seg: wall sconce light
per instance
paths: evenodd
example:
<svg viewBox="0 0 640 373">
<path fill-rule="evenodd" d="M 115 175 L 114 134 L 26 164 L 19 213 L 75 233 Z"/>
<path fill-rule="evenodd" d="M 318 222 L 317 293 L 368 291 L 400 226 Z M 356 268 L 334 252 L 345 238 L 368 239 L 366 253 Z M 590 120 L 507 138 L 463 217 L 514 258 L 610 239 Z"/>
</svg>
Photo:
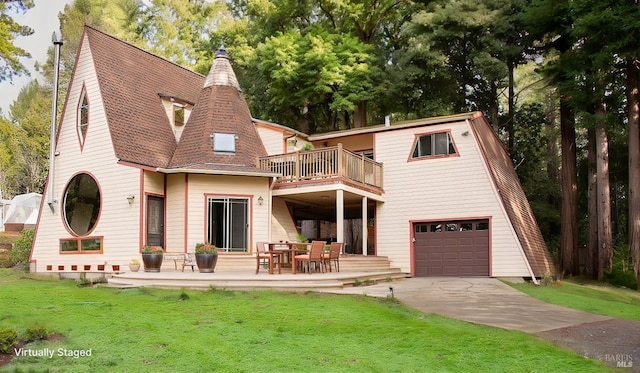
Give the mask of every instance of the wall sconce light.
<svg viewBox="0 0 640 373">
<path fill-rule="evenodd" d="M 259 196 L 258 201 L 258 203 L 259 205 L 263 205 L 264 201 L 263 197 L 261 196 Z"/>
<path fill-rule="evenodd" d="M 127 196 L 127 200 L 130 206 L 131 205 L 134 203 L 135 196 L 132 194 L 131 194 Z"/>
<path fill-rule="evenodd" d="M 469 135 L 469 131 L 465 131 L 460 134 L 463 136 L 468 136 Z"/>
</svg>

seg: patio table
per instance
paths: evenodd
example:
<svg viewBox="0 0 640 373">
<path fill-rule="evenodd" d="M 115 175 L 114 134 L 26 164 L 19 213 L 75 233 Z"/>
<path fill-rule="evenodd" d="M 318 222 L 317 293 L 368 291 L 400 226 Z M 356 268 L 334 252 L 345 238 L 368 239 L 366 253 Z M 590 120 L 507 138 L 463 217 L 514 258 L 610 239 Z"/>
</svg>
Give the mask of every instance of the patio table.
<svg viewBox="0 0 640 373">
<path fill-rule="evenodd" d="M 284 267 L 291 267 L 293 262 L 293 256 L 300 254 L 308 253 L 308 246 L 312 245 L 310 243 L 292 242 L 271 242 L 273 243 L 268 243 L 270 252 L 271 251 L 282 253 L 284 258 L 283 264 Z M 307 248 L 301 249 L 300 246 L 304 246 L 303 245 Z"/>
</svg>

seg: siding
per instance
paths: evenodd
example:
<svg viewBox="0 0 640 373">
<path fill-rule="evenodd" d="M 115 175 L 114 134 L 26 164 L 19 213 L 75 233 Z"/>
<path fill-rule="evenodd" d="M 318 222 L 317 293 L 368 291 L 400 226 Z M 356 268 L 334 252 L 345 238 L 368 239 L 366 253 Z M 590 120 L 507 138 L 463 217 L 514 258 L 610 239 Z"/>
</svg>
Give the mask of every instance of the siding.
<svg viewBox="0 0 640 373">
<path fill-rule="evenodd" d="M 139 215 L 140 211 L 139 180 L 139 170 L 118 164 L 114 154 L 91 54 L 85 39 L 85 43 L 79 54 L 77 68 L 71 81 L 64 112 L 60 122 L 56 150 L 60 153 L 55 159 L 55 178 L 53 188 L 47 184 L 43 197 L 46 202 L 52 193 L 57 201 L 54 212 L 47 206 L 41 210 L 39 223 L 34 242 L 32 259 L 37 261 L 36 271 L 45 272 L 46 265 L 53 265 L 56 272 L 58 265 L 65 265 L 65 271 L 70 271 L 70 265 L 93 265 L 92 270 L 96 269 L 95 265 L 106 263 L 108 270 L 112 264 L 126 265 L 132 258 L 139 257 Z M 94 176 L 100 188 L 102 201 L 100 215 L 91 236 L 103 236 L 104 254 L 59 254 L 59 239 L 73 237 L 66 229 L 61 214 L 63 194 L 67 184 L 73 176 L 80 172 L 86 172 Z M 89 103 L 89 119 L 84 148 L 80 148 L 76 127 L 76 119 L 77 107 L 84 82 Z M 133 205 L 129 205 L 126 198 L 130 194 L 137 196 Z"/>
<path fill-rule="evenodd" d="M 410 246 L 410 220 L 440 220 L 464 218 L 487 217 L 491 218 L 491 262 L 490 267 L 492 276 L 530 276 L 519 244 L 499 201 L 471 130 L 466 122 L 452 123 L 377 133 L 375 139 L 376 160 L 384 164 L 384 175 L 385 203 L 378 204 L 377 217 L 377 255 L 389 256 L 394 265 L 409 273 L 411 267 Z M 415 136 L 420 133 L 450 130 L 460 156 L 409 161 Z M 461 134 L 468 131 L 466 137 Z"/>
<path fill-rule="evenodd" d="M 177 252 L 185 251 L 187 243 L 185 237 L 185 223 L 186 211 L 185 204 L 186 182 L 187 177 L 183 174 L 167 175 L 167 182 L 165 202 L 166 206 L 165 212 L 166 216 L 165 221 L 165 237 L 166 247 L 168 251 Z"/>
<path fill-rule="evenodd" d="M 275 128 L 269 127 L 262 125 L 256 125 L 256 129 L 261 140 L 266 150 L 268 155 L 280 154 L 284 153 L 284 143 L 283 134 L 282 130 Z"/>
<path fill-rule="evenodd" d="M 269 178 L 237 176 L 203 175 L 189 175 L 188 182 L 188 210 L 186 214 L 188 222 L 187 245 L 188 249 L 192 250 L 197 242 L 204 242 L 206 237 L 206 195 L 231 196 L 249 197 L 249 248 L 253 248 L 256 242 L 269 240 L 269 225 L 270 219 L 268 206 L 270 191 L 268 182 Z M 258 205 L 258 199 L 261 195 L 265 201 L 263 205 Z"/>
<path fill-rule="evenodd" d="M 271 241 L 292 241 L 296 239 L 297 230 L 294 222 L 284 200 L 275 196 L 273 199 L 271 229 L 272 230 L 271 237 Z"/>
</svg>

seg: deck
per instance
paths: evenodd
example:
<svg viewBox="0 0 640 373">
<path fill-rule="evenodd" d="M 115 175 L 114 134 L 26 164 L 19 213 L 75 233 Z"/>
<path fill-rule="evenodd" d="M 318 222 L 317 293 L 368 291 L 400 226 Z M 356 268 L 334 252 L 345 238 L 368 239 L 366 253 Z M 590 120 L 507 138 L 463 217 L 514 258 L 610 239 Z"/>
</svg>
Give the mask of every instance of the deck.
<svg viewBox="0 0 640 373">
<path fill-rule="evenodd" d="M 293 291 L 304 291 L 341 289 L 360 284 L 364 285 L 391 281 L 408 277 L 406 273 L 391 267 L 387 258 L 383 257 L 353 255 L 341 257 L 340 262 L 340 272 L 315 273 L 311 274 L 301 273 L 293 275 L 290 269 L 283 269 L 283 273 L 270 275 L 267 270 L 261 269 L 259 273 L 255 274 L 256 257 L 244 255 L 224 255 L 219 257 L 215 273 L 199 273 L 196 269 L 193 273 L 188 266 L 183 273 L 179 265 L 176 271 L 173 261 L 164 262 L 161 271 L 157 273 L 143 272 L 125 272 L 115 273 L 108 279 L 110 286 L 121 287 L 141 287 L 184 288 L 205 290 L 212 287 L 220 289 L 235 290 L 270 289 Z"/>
<path fill-rule="evenodd" d="M 343 148 L 341 144 L 337 146 L 329 147 L 314 150 L 275 155 L 258 158 L 258 168 L 279 174 L 276 180 L 276 184 L 313 180 L 319 180 L 335 178 L 342 178 L 362 184 L 369 187 L 373 187 L 381 190 L 383 186 L 383 168 L 381 163 L 372 160 L 362 155 L 357 154 Z"/>
</svg>

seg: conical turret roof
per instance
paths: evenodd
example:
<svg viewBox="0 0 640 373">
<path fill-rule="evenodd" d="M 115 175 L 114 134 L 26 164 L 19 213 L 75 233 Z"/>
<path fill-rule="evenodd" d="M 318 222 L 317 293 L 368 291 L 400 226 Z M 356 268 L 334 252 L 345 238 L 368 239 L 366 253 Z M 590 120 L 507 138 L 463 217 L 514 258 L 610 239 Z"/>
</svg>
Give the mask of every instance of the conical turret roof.
<svg viewBox="0 0 640 373">
<path fill-rule="evenodd" d="M 247 104 L 242 94 L 236 77 L 225 49 L 221 47 L 216 53 L 212 67 L 207 77 L 189 118 L 170 164 L 170 168 L 212 170 L 224 173 L 257 173 L 264 174 L 264 170 L 259 170 L 256 165 L 258 156 L 266 156 L 266 152 L 255 127 Z M 214 148 L 214 141 L 217 135 L 219 139 L 224 139 L 225 147 Z M 229 146 L 235 147 L 235 151 L 229 151 Z"/>
</svg>

